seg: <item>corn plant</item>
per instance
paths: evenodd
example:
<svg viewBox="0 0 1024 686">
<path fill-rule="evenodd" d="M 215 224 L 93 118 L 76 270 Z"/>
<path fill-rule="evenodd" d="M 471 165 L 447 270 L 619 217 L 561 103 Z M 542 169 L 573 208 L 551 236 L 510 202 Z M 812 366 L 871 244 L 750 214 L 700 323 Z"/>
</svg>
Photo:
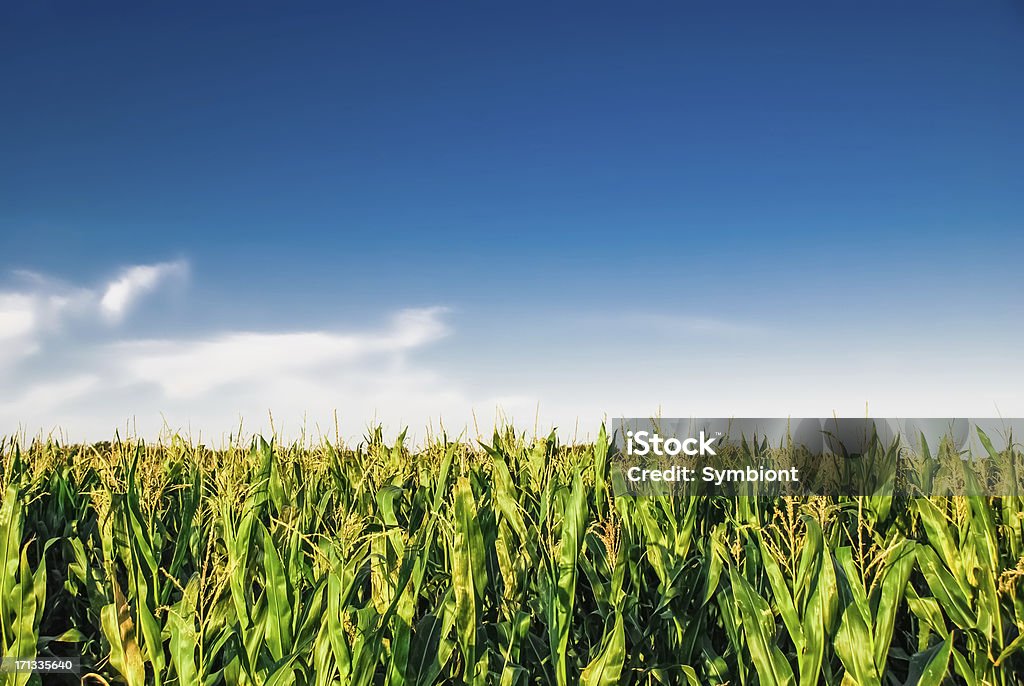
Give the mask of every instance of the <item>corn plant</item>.
<svg viewBox="0 0 1024 686">
<path fill-rule="evenodd" d="M 0 555 L 0 639 L 5 657 L 80 656 L 87 679 L 131 686 L 467 685 L 792 684 L 969 684 L 1005 686 L 1024 683 L 1024 502 L 1020 495 L 939 497 L 883 489 L 861 497 L 722 495 L 694 485 L 643 498 L 614 489 L 610 445 L 603 429 L 592 444 L 562 444 L 555 433 L 530 439 L 508 427 L 482 442 L 437 438 L 416 450 L 374 428 L 361 443 L 278 444 L 260 438 L 215 450 L 176 438 L 157 445 L 123 440 L 89 446 L 10 442 L 0 444 Z M 984 478 L 1012 478 L 1021 456 L 1016 447 L 988 456 L 1006 467 Z M 2 684 L 59 683 L 57 675 L 3 672 Z M 924 479 L 974 478 L 955 462 L 940 462 Z"/>
</svg>

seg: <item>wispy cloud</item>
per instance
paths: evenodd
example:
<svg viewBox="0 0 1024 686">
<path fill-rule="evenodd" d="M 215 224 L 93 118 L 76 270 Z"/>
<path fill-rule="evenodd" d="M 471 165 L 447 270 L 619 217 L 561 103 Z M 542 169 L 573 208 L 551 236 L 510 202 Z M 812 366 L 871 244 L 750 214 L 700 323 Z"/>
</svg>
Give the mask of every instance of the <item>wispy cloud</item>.
<svg viewBox="0 0 1024 686">
<path fill-rule="evenodd" d="M 156 385 L 170 398 L 193 398 L 231 384 L 259 384 L 260 380 L 290 375 L 323 374 L 358 362 L 368 364 L 374 359 L 389 358 L 430 343 L 446 335 L 448 330 L 441 318 L 444 312 L 442 307 L 400 311 L 384 329 L 350 332 L 312 331 L 272 333 L 249 332 L 225 333 L 191 339 L 173 339 L 118 342 L 107 348 L 108 358 L 118 360 L 118 373 L 125 383 L 148 383 Z"/>
<path fill-rule="evenodd" d="M 146 297 L 189 277 L 189 266 L 184 260 L 127 267 L 107 282 L 94 287 L 73 286 L 38 273 L 18 272 L 15 285 L 0 290 L 0 363 L 7 366 L 0 380 L 0 434 L 21 426 L 31 431 L 59 426 L 78 438 L 102 438 L 130 418 L 139 419 L 138 430 L 152 436 L 166 419 L 174 429 L 199 428 L 207 434 L 236 428 L 240 416 L 258 426 L 269 408 L 294 426 L 300 417 L 323 422 L 333 409 L 362 421 L 417 421 L 444 413 L 468 415 L 466 398 L 445 378 L 410 359 L 416 352 L 450 334 L 444 307 L 399 310 L 382 322 L 354 326 L 331 323 L 299 330 L 212 330 L 160 337 L 138 337 L 127 326 L 128 316 Z"/>
<path fill-rule="evenodd" d="M 177 261 L 135 266 L 125 269 L 118 277 L 106 286 L 99 304 L 104 317 L 110 322 L 120 322 L 140 299 L 169 280 L 187 278 L 189 266 L 187 262 L 180 260 Z"/>
<path fill-rule="evenodd" d="M 14 340 L 30 336 L 37 325 L 37 305 L 29 298 L 20 294 L 5 294 L 0 297 L 0 340 Z"/>
<path fill-rule="evenodd" d="M 170 280 L 185 280 L 188 275 L 188 262 L 176 261 L 130 267 L 108 282 L 95 287 L 74 286 L 38 273 L 24 270 L 14 272 L 15 283 L 0 291 L 0 342 L 16 340 L 29 343 L 29 349 L 40 338 L 57 330 L 69 320 L 99 315 L 109 324 L 119 324 L 142 298 Z"/>
<path fill-rule="evenodd" d="M 156 288 L 160 282 L 172 274 L 187 275 L 187 264 L 182 262 L 135 266 L 149 275 L 144 289 L 119 286 L 128 274 L 124 274 L 111 282 L 94 287 L 73 286 L 59 280 L 31 271 L 16 271 L 12 284 L 0 290 L 0 366 L 10 365 L 14 361 L 38 353 L 45 341 L 58 335 L 71 323 L 100 319 L 111 325 L 119 323 L 143 294 Z M 116 307 L 104 305 L 105 294 L 111 291 L 124 293 Z M 115 308 L 118 316 L 109 316 Z"/>
</svg>

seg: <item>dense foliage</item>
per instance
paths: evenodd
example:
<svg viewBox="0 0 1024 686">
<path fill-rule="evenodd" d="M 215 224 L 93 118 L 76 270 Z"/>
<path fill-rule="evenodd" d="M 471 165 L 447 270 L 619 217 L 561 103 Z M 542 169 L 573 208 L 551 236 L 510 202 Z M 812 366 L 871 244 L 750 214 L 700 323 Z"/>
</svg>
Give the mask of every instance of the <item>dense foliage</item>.
<svg viewBox="0 0 1024 686">
<path fill-rule="evenodd" d="M 216 451 L 174 440 L 160 446 L 119 443 L 85 447 L 6 444 L 2 450 L 0 638 L 5 656 L 80 655 L 91 680 L 134 685 L 215 684 L 611 684 L 1024 684 L 1024 501 L 1021 497 L 728 498 L 712 496 L 614 497 L 609 484 L 609 452 L 603 431 L 595 445 L 559 446 L 556 436 L 530 441 L 507 430 L 480 447 L 437 441 L 417 452 L 384 441 L 378 430 L 355 450 L 334 445 L 279 447 L 263 442 Z M 0 682 L 21 685 L 41 676 L 2 674 Z"/>
</svg>

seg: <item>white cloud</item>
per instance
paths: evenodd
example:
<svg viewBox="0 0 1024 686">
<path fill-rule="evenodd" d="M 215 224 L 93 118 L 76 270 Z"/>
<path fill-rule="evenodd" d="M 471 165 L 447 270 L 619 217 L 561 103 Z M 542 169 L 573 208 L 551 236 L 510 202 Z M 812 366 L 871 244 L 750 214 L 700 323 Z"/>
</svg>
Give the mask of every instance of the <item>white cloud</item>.
<svg viewBox="0 0 1024 686">
<path fill-rule="evenodd" d="M 126 383 L 154 383 L 170 398 L 193 398 L 230 384 L 253 382 L 265 378 L 323 372 L 364 360 L 395 355 L 425 345 L 444 336 L 448 331 L 441 319 L 443 307 L 402 311 L 394 317 L 389 326 L 381 331 L 345 332 L 312 331 L 289 333 L 270 333 L 248 332 L 221 334 L 206 338 L 179 340 L 148 340 L 117 343 L 109 347 L 110 357 L 118 360 L 119 373 Z"/>
<path fill-rule="evenodd" d="M 148 265 L 134 266 L 124 270 L 118 278 L 107 285 L 100 301 L 100 307 L 104 317 L 111 322 L 120 322 L 140 298 L 154 290 L 165 281 L 176 278 L 181 279 L 188 276 L 188 265 L 184 260 Z"/>
<path fill-rule="evenodd" d="M 88 393 L 94 391 L 100 386 L 102 379 L 94 374 L 81 374 L 67 378 L 30 384 L 19 393 L 14 396 L 14 402 L 8 402 L 0 403 L 0 413 L 7 414 L 17 414 L 20 409 L 31 408 L 33 412 L 51 412 L 67 402 L 76 400 Z"/>
<path fill-rule="evenodd" d="M 32 332 L 36 324 L 36 316 L 34 304 L 31 299 L 25 296 L 16 294 L 0 295 L 0 339 L 15 339 L 27 336 Z"/>
<path fill-rule="evenodd" d="M 24 270 L 15 272 L 16 284 L 0 291 L 0 364 L 37 352 L 44 340 L 57 334 L 70 322 L 95 319 L 97 315 L 111 325 L 119 323 L 140 299 L 170 279 L 184 279 L 188 272 L 188 263 L 180 261 L 134 266 L 125 270 L 114 280 L 97 288 L 75 287 L 38 273 Z"/>
<path fill-rule="evenodd" d="M 89 292 L 78 289 L 71 289 L 48 282 L 32 283 L 32 290 L 0 291 L 0 367 L 8 365 L 14 361 L 38 352 L 41 341 L 45 336 L 59 329 L 63 321 L 72 315 L 88 310 L 93 299 Z"/>
<path fill-rule="evenodd" d="M 413 362 L 414 353 L 450 334 L 444 307 L 400 310 L 380 324 L 341 327 L 334 325 L 295 331 L 226 330 L 193 332 L 182 335 L 140 338 L 123 329 L 128 315 L 147 295 L 188 276 L 188 264 L 182 261 L 128 267 L 107 283 L 95 288 L 74 287 L 35 273 L 17 272 L 18 286 L 0 290 L 0 362 L 6 370 L 0 377 L 0 433 L 59 428 L 78 441 L 107 438 L 124 423 L 150 438 L 167 425 L 175 430 L 192 430 L 215 436 L 237 427 L 241 416 L 250 431 L 266 430 L 267 410 L 274 410 L 278 430 L 296 436 L 304 420 L 324 427 L 335 408 L 357 435 L 366 427 L 351 421 L 420 422 L 429 416 L 467 414 L 467 399 L 442 376 Z"/>
</svg>

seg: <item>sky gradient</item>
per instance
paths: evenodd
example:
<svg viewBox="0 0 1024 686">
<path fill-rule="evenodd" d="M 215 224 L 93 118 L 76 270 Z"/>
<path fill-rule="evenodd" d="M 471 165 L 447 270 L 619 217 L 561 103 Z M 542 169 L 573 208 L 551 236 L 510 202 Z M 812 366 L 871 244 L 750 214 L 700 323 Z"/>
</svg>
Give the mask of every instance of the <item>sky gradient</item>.
<svg viewBox="0 0 1024 686">
<path fill-rule="evenodd" d="M 63 429 L 73 438 L 104 438 L 130 420 L 145 435 L 164 426 L 221 436 L 245 416 L 249 430 L 261 430 L 268 408 L 286 431 L 326 424 L 337 408 L 346 435 L 359 435 L 374 418 L 398 426 L 492 424 L 499 405 L 516 423 L 590 432 L 604 415 L 767 416 L 876 413 L 891 416 L 1024 416 L 1021 257 L 1024 240 L 1024 8 L 1015 2 L 941 2 L 741 4 L 724 7 L 618 3 L 401 5 L 316 3 L 174 4 L 105 3 L 103 10 L 55 2 L 0 8 L 0 71 L 7 95 L 0 127 L 0 432 Z"/>
</svg>

